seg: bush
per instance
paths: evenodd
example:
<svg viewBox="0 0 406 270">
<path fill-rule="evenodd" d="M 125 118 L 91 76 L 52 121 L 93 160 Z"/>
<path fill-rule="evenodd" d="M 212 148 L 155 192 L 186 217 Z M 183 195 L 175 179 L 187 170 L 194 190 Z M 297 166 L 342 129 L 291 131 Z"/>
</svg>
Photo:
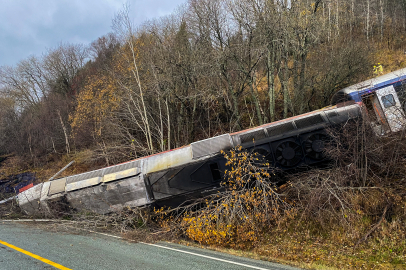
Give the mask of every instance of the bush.
<svg viewBox="0 0 406 270">
<path fill-rule="evenodd" d="M 275 177 L 274 170 L 260 154 L 244 151 L 240 146 L 224 154 L 227 161 L 227 165 L 230 169 L 225 171 L 226 181 L 221 185 L 225 188 L 219 193 L 206 197 L 203 201 L 199 201 L 182 209 L 175 209 L 167 211 L 157 211 L 165 220 L 165 226 L 173 226 L 180 230 L 184 235 L 193 240 L 203 244 L 243 248 L 253 247 L 260 241 L 261 235 L 271 227 L 277 225 L 283 220 L 294 217 L 294 208 L 281 195 L 277 186 L 273 181 Z M 171 215 L 170 222 L 166 219 L 169 214 Z M 176 212 L 176 217 L 172 214 Z"/>
</svg>

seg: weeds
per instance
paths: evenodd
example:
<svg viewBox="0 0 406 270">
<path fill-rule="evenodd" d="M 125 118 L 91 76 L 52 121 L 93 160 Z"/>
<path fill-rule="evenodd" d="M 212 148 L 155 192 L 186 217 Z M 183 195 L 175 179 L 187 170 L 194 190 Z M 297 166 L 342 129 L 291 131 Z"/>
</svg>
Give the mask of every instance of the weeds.
<svg viewBox="0 0 406 270">
<path fill-rule="evenodd" d="M 0 204 L 0 220 L 3 219 L 11 219 L 20 218 L 24 216 L 15 199 L 14 199 L 2 204 Z M 2 200 L 1 198 L 0 196 L 0 200 Z"/>
</svg>

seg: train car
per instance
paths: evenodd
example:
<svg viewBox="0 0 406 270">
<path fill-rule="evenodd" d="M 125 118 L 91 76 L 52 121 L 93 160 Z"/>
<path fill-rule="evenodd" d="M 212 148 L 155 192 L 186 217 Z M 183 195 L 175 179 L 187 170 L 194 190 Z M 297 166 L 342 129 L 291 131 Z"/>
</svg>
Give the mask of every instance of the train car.
<svg viewBox="0 0 406 270">
<path fill-rule="evenodd" d="M 404 128 L 405 123 L 406 101 L 406 68 L 405 68 L 350 86 L 339 91 L 333 96 L 331 103 L 333 105 L 339 104 L 345 102 L 356 102 L 362 105 L 377 134 L 384 134 L 388 132 L 396 132 Z"/>
<path fill-rule="evenodd" d="M 390 109 L 401 109 L 401 101 L 399 97 L 406 78 L 406 68 L 341 90 L 332 98 L 333 105 L 323 109 L 242 131 L 218 136 L 196 142 L 186 146 L 101 169 L 77 175 L 57 179 L 37 185 L 19 194 L 18 199 L 20 207 L 28 214 L 33 214 L 39 211 L 48 211 L 61 202 L 75 210 L 88 210 L 103 214 L 118 210 L 125 206 L 136 207 L 154 204 L 161 206 L 176 205 L 217 190 L 224 179 L 224 172 L 226 168 L 226 159 L 220 154 L 220 150 L 228 150 L 239 145 L 248 150 L 260 153 L 271 163 L 282 170 L 290 170 L 304 165 L 309 166 L 325 160 L 323 153 L 324 143 L 327 137 L 326 128 L 344 124 L 351 120 L 361 117 L 363 107 L 369 109 L 369 105 L 363 103 L 370 100 L 375 107 L 381 106 L 382 111 L 375 110 L 386 122 L 380 122 L 385 132 L 388 127 L 392 131 L 400 130 L 401 126 L 389 118 L 399 111 Z"/>
</svg>

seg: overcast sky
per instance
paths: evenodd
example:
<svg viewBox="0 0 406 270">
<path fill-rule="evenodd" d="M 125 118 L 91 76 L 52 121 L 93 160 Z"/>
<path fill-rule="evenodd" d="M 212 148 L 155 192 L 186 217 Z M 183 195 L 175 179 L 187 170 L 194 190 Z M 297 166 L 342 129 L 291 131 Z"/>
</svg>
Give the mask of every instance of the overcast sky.
<svg viewBox="0 0 406 270">
<path fill-rule="evenodd" d="M 81 43 L 87 45 L 98 38 L 112 31 L 111 24 L 114 15 L 123 8 L 124 3 L 129 3 L 131 8 L 130 15 L 135 25 L 139 25 L 147 20 L 170 14 L 180 5 L 187 2 L 186 0 L 72 0 L 0 0 L 0 66 L 8 65 L 12 66 L 31 55 L 39 56 L 48 49 L 55 48 L 61 43 Z"/>
</svg>

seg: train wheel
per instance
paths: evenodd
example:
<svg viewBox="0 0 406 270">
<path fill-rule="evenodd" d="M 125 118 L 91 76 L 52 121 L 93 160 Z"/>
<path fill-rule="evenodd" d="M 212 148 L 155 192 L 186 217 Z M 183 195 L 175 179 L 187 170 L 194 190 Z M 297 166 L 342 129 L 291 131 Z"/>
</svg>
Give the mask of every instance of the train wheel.
<svg viewBox="0 0 406 270">
<path fill-rule="evenodd" d="M 327 135 L 320 133 L 310 135 L 303 144 L 306 156 L 316 160 L 320 160 L 324 158 L 325 156 L 323 152 L 325 148 L 325 145 L 328 139 Z"/>
<path fill-rule="evenodd" d="M 276 160 L 280 165 L 287 167 L 292 167 L 296 165 L 302 160 L 303 156 L 302 149 L 301 151 L 301 146 L 295 142 L 291 141 L 287 141 L 280 143 L 277 147 L 275 152 Z"/>
</svg>

